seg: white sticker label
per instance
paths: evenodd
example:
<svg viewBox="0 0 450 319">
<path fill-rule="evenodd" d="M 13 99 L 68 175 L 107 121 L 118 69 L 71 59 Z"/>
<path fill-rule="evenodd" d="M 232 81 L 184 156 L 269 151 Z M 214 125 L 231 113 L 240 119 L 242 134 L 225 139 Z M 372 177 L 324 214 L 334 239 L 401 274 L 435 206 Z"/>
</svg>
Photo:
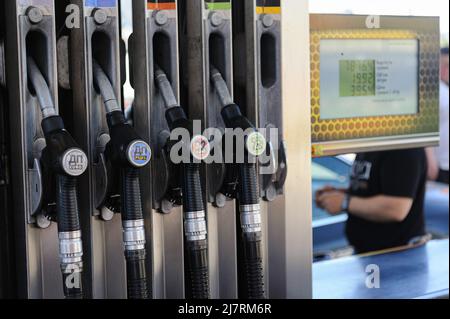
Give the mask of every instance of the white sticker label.
<svg viewBox="0 0 450 319">
<path fill-rule="evenodd" d="M 260 156 L 265 152 L 266 148 L 267 142 L 265 138 L 261 133 L 257 132 L 253 132 L 247 137 L 246 146 L 249 153 L 254 156 Z"/>
<path fill-rule="evenodd" d="M 191 152 L 194 158 L 201 161 L 205 160 L 210 154 L 211 150 L 211 146 L 209 141 L 205 136 L 201 135 L 197 135 L 192 138 L 191 145 Z"/>
<path fill-rule="evenodd" d="M 69 176 L 77 177 L 83 174 L 87 170 L 88 166 L 88 159 L 86 155 L 82 150 L 78 149 L 70 149 L 65 153 L 63 157 L 62 164 L 64 170 Z"/>
</svg>

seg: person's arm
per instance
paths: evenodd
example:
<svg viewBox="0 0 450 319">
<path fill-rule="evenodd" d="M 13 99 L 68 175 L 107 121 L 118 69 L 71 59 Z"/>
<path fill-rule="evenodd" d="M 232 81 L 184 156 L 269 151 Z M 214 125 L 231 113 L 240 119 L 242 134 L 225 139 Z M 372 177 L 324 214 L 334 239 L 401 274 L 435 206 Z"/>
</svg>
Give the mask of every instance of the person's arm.
<svg viewBox="0 0 450 319">
<path fill-rule="evenodd" d="M 315 201 L 318 207 L 319 206 L 320 208 L 320 203 L 319 199 L 320 199 L 322 195 L 333 192 L 336 192 L 347 193 L 348 189 L 341 188 L 337 188 L 329 185 L 326 185 L 326 186 L 316 191 L 315 196 Z"/>
<path fill-rule="evenodd" d="M 348 212 L 353 215 L 369 221 L 382 223 L 401 222 L 407 217 L 413 203 L 413 199 L 409 198 L 396 197 L 381 195 L 368 198 L 354 197 L 350 197 L 349 201 Z M 345 193 L 337 191 L 325 193 L 318 197 L 317 203 L 319 207 L 326 210 L 329 214 L 334 215 L 342 213 L 344 200 L 347 195 Z"/>
<path fill-rule="evenodd" d="M 434 150 L 435 149 L 429 148 L 427 148 L 426 151 L 427 160 L 428 168 L 427 175 L 428 179 L 432 181 L 436 181 L 438 179 L 439 173 L 439 164 L 436 157 Z"/>
<path fill-rule="evenodd" d="M 425 158 L 423 150 L 403 150 L 405 151 L 391 152 L 387 155 L 382 164 L 379 172 L 380 176 L 381 194 L 376 196 L 365 198 L 355 196 L 350 198 L 348 205 L 348 212 L 352 215 L 374 222 L 386 223 L 389 222 L 402 222 L 408 215 L 411 209 L 415 197 L 425 174 Z M 341 213 L 344 207 L 342 207 L 347 195 L 341 192 L 333 191 L 322 194 L 317 198 L 317 205 L 333 215 Z"/>
<path fill-rule="evenodd" d="M 413 199 L 409 198 L 392 197 L 390 196 L 381 195 L 376 197 L 366 198 L 362 198 L 356 197 L 350 198 L 349 207 L 348 211 L 353 215 L 373 222 L 383 223 L 402 222 L 405 220 L 409 213 L 413 204 Z"/>
</svg>

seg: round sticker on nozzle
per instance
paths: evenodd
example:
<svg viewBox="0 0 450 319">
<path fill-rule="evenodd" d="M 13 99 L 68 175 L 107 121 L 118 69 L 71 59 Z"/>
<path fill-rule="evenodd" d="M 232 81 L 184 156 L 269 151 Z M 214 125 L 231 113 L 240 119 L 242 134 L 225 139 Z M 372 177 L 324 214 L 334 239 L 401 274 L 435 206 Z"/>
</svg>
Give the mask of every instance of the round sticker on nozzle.
<svg viewBox="0 0 450 319">
<path fill-rule="evenodd" d="M 205 136 L 201 135 L 197 135 L 192 138 L 191 143 L 191 152 L 194 158 L 201 161 L 205 160 L 210 154 L 211 150 L 211 146 L 209 141 Z"/>
<path fill-rule="evenodd" d="M 144 167 L 145 166 L 150 162 L 151 156 L 152 155 L 150 146 L 145 142 L 143 141 L 134 141 L 129 147 L 127 152 L 128 156 L 128 161 L 134 166 L 138 168 Z"/>
<path fill-rule="evenodd" d="M 248 135 L 246 142 L 246 146 L 249 153 L 254 156 L 260 156 L 265 152 L 266 148 L 267 142 L 265 138 L 261 133 L 257 132 L 252 132 L 252 133 Z"/>
<path fill-rule="evenodd" d="M 88 159 L 86 154 L 82 150 L 75 148 L 66 151 L 62 158 L 62 166 L 65 173 L 73 177 L 77 177 L 83 174 L 87 170 L 88 166 Z"/>
</svg>

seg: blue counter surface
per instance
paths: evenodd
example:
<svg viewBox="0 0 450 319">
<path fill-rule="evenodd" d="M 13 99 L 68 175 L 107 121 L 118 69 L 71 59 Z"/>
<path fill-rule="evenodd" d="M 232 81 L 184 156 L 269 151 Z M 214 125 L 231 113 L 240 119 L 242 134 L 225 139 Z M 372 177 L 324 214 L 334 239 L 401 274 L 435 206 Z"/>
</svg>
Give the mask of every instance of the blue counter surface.
<svg viewBox="0 0 450 319">
<path fill-rule="evenodd" d="M 320 262 L 313 265 L 313 288 L 315 299 L 384 299 L 437 298 L 448 297 L 449 289 L 449 240 L 444 240 L 430 242 L 424 246 L 396 252 L 384 253 L 363 257 L 356 256 L 329 261 Z M 370 273 L 365 271 L 372 271 L 374 265 L 378 266 L 380 271 L 380 289 L 367 289 L 366 281 Z"/>
</svg>

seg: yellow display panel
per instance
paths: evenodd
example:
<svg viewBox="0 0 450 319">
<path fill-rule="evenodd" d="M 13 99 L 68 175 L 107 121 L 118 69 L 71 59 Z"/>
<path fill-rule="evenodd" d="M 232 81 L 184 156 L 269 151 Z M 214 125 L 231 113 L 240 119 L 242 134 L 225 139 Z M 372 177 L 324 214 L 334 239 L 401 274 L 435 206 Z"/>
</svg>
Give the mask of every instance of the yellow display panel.
<svg viewBox="0 0 450 319">
<path fill-rule="evenodd" d="M 312 115 L 311 122 L 312 128 L 313 156 L 326 156 L 352 152 L 369 151 L 399 148 L 419 147 L 438 144 L 439 137 L 439 24 L 437 18 L 381 17 L 376 17 L 380 23 L 380 28 L 367 28 L 368 16 L 322 15 L 311 15 L 311 101 Z M 321 41 L 328 39 L 393 40 L 409 39 L 418 41 L 419 50 L 418 55 L 418 110 L 412 114 L 361 117 L 329 118 L 324 119 L 321 114 Z M 341 60 L 341 67 L 351 67 L 355 70 L 365 70 L 365 87 L 352 91 L 349 84 L 339 83 L 341 96 L 370 96 L 373 92 L 370 66 L 372 62 L 361 57 L 359 62 Z M 351 74 L 345 69 L 341 73 L 339 81 L 347 80 Z"/>
</svg>

